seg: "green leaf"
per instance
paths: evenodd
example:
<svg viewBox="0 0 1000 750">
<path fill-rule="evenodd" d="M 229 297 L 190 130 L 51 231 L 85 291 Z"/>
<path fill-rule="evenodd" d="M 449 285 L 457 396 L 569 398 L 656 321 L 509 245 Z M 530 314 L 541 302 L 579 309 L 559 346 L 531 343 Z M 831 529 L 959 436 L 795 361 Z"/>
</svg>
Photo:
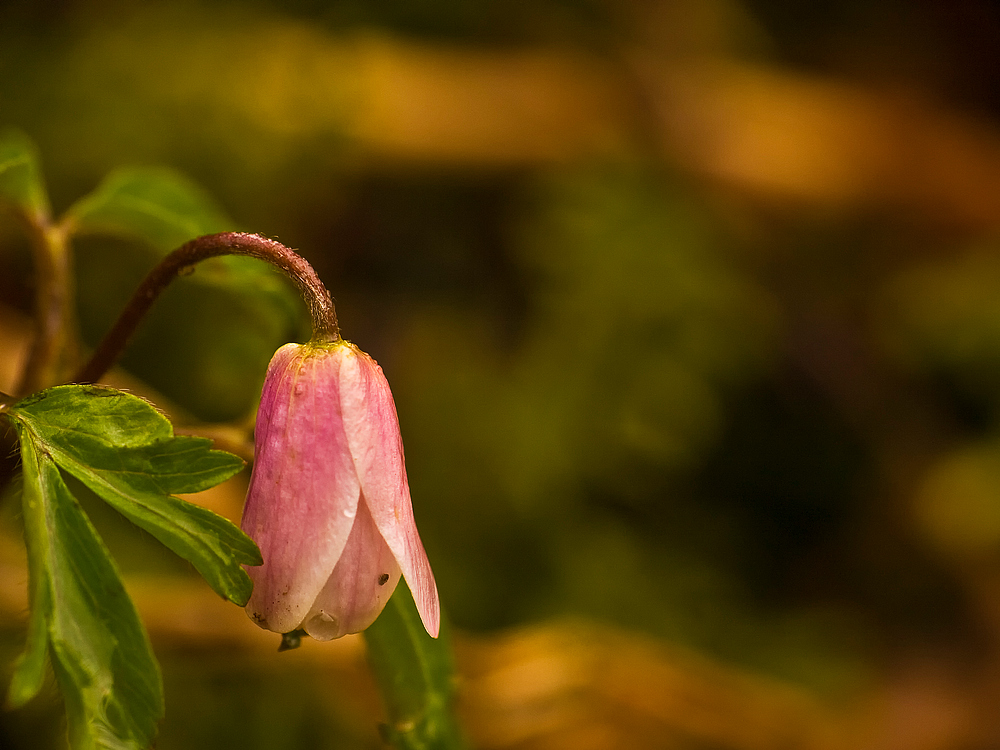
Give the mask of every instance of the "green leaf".
<svg viewBox="0 0 1000 750">
<path fill-rule="evenodd" d="M 203 438 L 174 436 L 170 422 L 147 402 L 129 394 L 103 387 L 71 385 L 54 387 L 18 402 L 8 413 L 30 431 L 34 440 L 62 469 L 70 473 L 135 524 L 148 531 L 170 549 L 191 562 L 217 593 L 242 606 L 249 598 L 253 584 L 241 565 L 259 565 L 262 561 L 256 545 L 232 523 L 206 509 L 172 496 L 172 493 L 194 493 L 220 483 L 242 469 L 244 461 L 228 453 L 210 449 L 211 441 Z"/>
<path fill-rule="evenodd" d="M 29 570 L 32 571 L 29 592 L 30 613 L 25 650 L 17 659 L 7 697 L 7 703 L 10 708 L 19 708 L 37 695 L 44 681 L 46 658 L 49 644 L 48 633 L 48 622 L 52 608 L 52 595 L 47 577 L 36 573 L 45 567 L 45 546 L 42 539 L 28 538 Z M 34 518 L 25 511 L 26 535 L 30 536 L 30 525 Z"/>
<path fill-rule="evenodd" d="M 35 682 L 46 644 L 65 699 L 68 714 L 70 745 L 76 750 L 144 750 L 150 746 L 164 710 L 160 673 L 145 632 L 108 551 L 65 484 L 54 461 L 37 442 L 30 429 L 18 423 L 24 480 L 22 501 L 29 558 L 32 616 L 28 648 L 14 681 L 23 685 Z M 24 699 L 28 691 L 21 691 L 17 697 Z"/>
<path fill-rule="evenodd" d="M 33 221 L 37 222 L 49 213 L 49 205 L 35 145 L 25 134 L 16 130 L 7 130 L 0 133 L 0 201 L 9 202 Z"/>
<path fill-rule="evenodd" d="M 122 360 L 124 366 L 204 421 L 227 421 L 241 417 L 253 409 L 270 355 L 282 344 L 301 337 L 306 310 L 288 281 L 267 264 L 250 258 L 226 256 L 199 263 L 192 275 L 176 281 L 147 317 Z M 71 233 L 108 235 L 142 243 L 151 253 L 119 243 L 81 248 L 77 265 L 81 327 L 89 344 L 99 340 L 116 318 L 137 284 L 159 258 L 198 236 L 237 228 L 234 221 L 224 214 L 203 189 L 176 172 L 160 168 L 125 168 L 112 173 L 89 195 L 68 209 L 63 223 Z"/>
<path fill-rule="evenodd" d="M 166 168 L 133 168 L 115 170 L 90 194 L 77 202 L 65 213 L 64 221 L 71 232 L 108 234 L 142 240 L 164 254 L 201 235 L 235 229 L 234 222 L 228 218 L 203 189 L 179 173 Z"/>
<path fill-rule="evenodd" d="M 378 619 L 364 632 L 369 660 L 387 707 L 390 723 L 385 729 L 388 739 L 400 750 L 460 750 L 466 746 L 453 711 L 454 671 L 448 626 L 443 620 L 438 639 L 431 638 L 425 630 L 405 581 L 401 581 Z"/>
</svg>

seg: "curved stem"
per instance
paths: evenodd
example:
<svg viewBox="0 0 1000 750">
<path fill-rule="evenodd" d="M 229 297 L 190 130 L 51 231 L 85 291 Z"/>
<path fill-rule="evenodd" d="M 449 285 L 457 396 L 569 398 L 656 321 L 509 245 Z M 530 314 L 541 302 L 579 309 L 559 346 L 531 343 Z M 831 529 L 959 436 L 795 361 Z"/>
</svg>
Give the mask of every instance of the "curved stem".
<svg viewBox="0 0 1000 750">
<path fill-rule="evenodd" d="M 166 256 L 146 277 L 135 292 L 115 324 L 100 343 L 90 359 L 73 378 L 73 382 L 82 383 L 93 382 L 102 377 L 121 353 L 142 318 L 160 294 L 179 273 L 203 260 L 224 255 L 243 255 L 263 260 L 277 267 L 296 283 L 311 312 L 314 342 L 333 342 L 340 339 L 335 309 L 330 294 L 308 262 L 292 250 L 278 242 L 255 234 L 235 232 L 226 232 L 196 238 Z"/>
</svg>

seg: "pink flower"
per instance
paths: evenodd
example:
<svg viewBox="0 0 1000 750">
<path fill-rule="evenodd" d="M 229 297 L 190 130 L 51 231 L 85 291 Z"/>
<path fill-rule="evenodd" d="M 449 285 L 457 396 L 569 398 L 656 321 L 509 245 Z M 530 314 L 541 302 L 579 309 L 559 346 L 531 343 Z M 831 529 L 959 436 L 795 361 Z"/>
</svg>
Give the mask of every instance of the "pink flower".
<svg viewBox="0 0 1000 750">
<path fill-rule="evenodd" d="M 255 460 L 241 526 L 260 548 L 264 565 L 246 568 L 255 585 L 246 612 L 262 627 L 282 634 L 301 629 L 317 640 L 328 640 L 364 630 L 377 618 L 402 575 L 410 587 L 423 624 L 432 637 L 439 635 L 440 609 L 435 581 L 414 521 L 395 406 L 382 370 L 372 358 L 347 341 L 325 344 L 287 344 L 276 352 L 268 368 L 255 428 Z"/>
</svg>

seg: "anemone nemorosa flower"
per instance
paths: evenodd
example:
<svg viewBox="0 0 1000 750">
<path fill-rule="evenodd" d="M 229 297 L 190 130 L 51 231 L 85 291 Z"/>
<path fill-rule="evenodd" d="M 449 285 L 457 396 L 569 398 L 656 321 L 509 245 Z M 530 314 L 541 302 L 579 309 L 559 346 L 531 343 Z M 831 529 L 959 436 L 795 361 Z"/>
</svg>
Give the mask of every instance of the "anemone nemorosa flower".
<svg viewBox="0 0 1000 750">
<path fill-rule="evenodd" d="M 402 575 L 410 587 L 423 624 L 431 637 L 439 635 L 440 609 L 435 581 L 414 522 L 395 405 L 383 372 L 374 360 L 350 343 L 341 340 L 328 344 L 285 345 L 275 353 L 267 372 L 255 428 L 255 459 L 241 527 L 259 545 L 263 558 L 262 566 L 246 567 L 255 585 L 246 612 L 262 627 L 282 634 L 301 629 L 317 640 L 328 640 L 364 630 L 377 618 Z"/>
</svg>

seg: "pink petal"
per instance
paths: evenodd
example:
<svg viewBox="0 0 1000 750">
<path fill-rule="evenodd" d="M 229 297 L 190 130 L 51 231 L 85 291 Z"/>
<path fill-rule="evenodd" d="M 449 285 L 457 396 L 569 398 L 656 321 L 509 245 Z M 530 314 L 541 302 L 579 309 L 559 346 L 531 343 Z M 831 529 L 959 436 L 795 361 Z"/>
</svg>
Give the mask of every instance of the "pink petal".
<svg viewBox="0 0 1000 750">
<path fill-rule="evenodd" d="M 440 607 L 435 580 L 416 527 L 405 469 L 403 449 L 396 411 L 389 386 L 380 367 L 365 353 L 355 349 L 357 356 L 345 361 L 340 372 L 341 382 L 340 393 L 345 432 L 362 490 L 375 524 L 395 558 L 412 593 L 424 627 L 433 638 L 438 636 L 440 624 Z"/>
<path fill-rule="evenodd" d="M 400 569 L 390 550 L 380 534 L 362 497 L 348 541 L 333 571 L 306 617 L 302 626 L 309 635 L 318 640 L 327 640 L 362 631 L 372 624 L 381 612 L 399 581 Z"/>
<path fill-rule="evenodd" d="M 345 357 L 333 355 L 351 351 L 340 345 L 335 350 L 290 344 L 279 349 L 269 366 L 255 428 L 255 461 L 241 527 L 260 546 L 264 565 L 246 568 L 255 585 L 246 611 L 262 626 L 281 634 L 298 628 L 330 576 L 349 538 L 361 493 L 341 420 L 338 372 Z"/>
</svg>

